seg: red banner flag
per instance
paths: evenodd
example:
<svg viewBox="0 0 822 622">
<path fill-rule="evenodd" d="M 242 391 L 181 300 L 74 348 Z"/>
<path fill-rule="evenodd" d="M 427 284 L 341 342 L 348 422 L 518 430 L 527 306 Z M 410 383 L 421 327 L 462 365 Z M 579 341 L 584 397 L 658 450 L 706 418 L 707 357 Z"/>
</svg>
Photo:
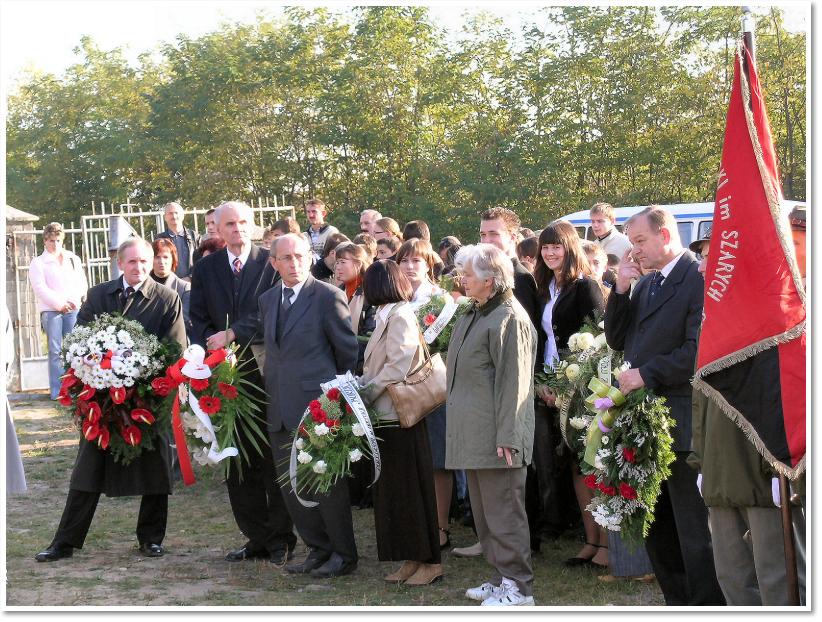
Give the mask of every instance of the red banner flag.
<svg viewBox="0 0 822 622">
<path fill-rule="evenodd" d="M 781 209 L 781 188 L 765 103 L 754 63 L 749 51 L 740 43 L 735 59 L 735 72 L 727 119 L 705 280 L 704 316 L 693 386 L 711 398 L 740 427 L 762 456 L 779 472 L 794 479 L 804 471 L 806 444 L 806 404 L 805 293 L 795 256 L 787 214 Z"/>
</svg>

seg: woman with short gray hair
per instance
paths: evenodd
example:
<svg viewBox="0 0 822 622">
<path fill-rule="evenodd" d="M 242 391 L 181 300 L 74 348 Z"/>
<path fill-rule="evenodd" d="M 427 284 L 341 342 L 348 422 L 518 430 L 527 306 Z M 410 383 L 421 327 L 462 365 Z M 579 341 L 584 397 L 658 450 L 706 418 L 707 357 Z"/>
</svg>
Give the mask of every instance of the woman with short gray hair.
<svg viewBox="0 0 822 622">
<path fill-rule="evenodd" d="M 526 470 L 532 459 L 534 424 L 533 374 L 536 357 L 536 332 L 527 313 L 513 295 L 514 274 L 510 258 L 491 244 L 462 247 L 456 257 L 466 294 L 475 301 L 454 327 L 447 357 L 447 390 L 446 468 L 466 470 L 473 515 L 483 554 L 496 571 L 489 581 L 466 591 L 466 598 L 483 602 L 482 606 L 533 606 L 530 540 L 524 501 Z"/>
</svg>

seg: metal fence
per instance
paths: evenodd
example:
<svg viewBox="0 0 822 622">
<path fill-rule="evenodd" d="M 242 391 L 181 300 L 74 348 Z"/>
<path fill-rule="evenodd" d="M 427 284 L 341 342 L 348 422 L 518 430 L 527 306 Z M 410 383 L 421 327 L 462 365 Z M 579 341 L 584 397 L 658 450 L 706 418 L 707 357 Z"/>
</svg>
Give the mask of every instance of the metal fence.
<svg viewBox="0 0 822 622">
<path fill-rule="evenodd" d="M 32 260 L 43 252 L 42 230 L 9 231 L 11 245 L 8 261 L 13 262 L 15 283 L 14 291 L 17 313 L 15 325 L 20 369 L 20 390 L 44 389 L 48 387 L 47 356 L 47 342 L 42 331 L 34 293 L 29 280 L 29 267 Z M 76 254 L 81 259 L 90 287 L 111 279 L 110 236 L 111 219 L 122 216 L 140 237 L 150 241 L 165 228 L 162 208 L 145 210 L 134 204 L 109 205 L 92 203 L 92 213 L 82 217 L 79 228 L 75 223 L 64 229 L 65 235 L 64 247 Z M 294 206 L 278 205 L 277 200 L 272 206 L 268 199 L 259 199 L 252 206 L 255 222 L 261 229 L 284 216 L 295 216 Z M 205 232 L 205 215 L 209 208 L 185 209 L 186 226 L 198 232 Z"/>
</svg>

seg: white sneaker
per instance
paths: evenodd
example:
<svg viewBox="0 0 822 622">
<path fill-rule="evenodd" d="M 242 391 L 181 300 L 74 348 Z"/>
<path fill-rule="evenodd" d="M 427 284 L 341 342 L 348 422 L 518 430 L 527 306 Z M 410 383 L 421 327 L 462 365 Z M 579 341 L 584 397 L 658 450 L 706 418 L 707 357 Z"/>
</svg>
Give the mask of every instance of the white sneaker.
<svg viewBox="0 0 822 622">
<path fill-rule="evenodd" d="M 499 587 L 495 586 L 488 582 L 481 584 L 483 585 L 466 590 L 465 595 L 469 599 L 482 602 L 495 595 L 500 589 Z"/>
<path fill-rule="evenodd" d="M 515 582 L 504 577 L 501 584 L 492 595 L 485 599 L 480 606 L 534 606 L 535 604 L 533 596 L 525 596 L 521 594 Z"/>
</svg>

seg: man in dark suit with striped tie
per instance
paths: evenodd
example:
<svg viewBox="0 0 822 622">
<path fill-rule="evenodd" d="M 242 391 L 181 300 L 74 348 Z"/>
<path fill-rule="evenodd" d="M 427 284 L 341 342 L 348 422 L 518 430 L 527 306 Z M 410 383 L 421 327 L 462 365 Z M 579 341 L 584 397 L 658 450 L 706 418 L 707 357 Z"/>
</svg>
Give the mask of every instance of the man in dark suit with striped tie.
<svg viewBox="0 0 822 622">
<path fill-rule="evenodd" d="M 105 452 L 81 436 L 77 458 L 72 473 L 69 492 L 59 526 L 50 546 L 34 557 L 39 562 L 50 562 L 72 556 L 74 548 L 82 548 L 101 494 L 108 496 L 142 496 L 136 531 L 141 553 L 147 557 L 160 557 L 165 553 L 162 544 L 166 529 L 169 494 L 172 488 L 171 465 L 171 449 L 168 442 L 159 442 L 155 448 L 145 451 L 127 465 L 115 462 L 110 452 Z M 149 275 L 153 260 L 153 248 L 143 239 L 134 237 L 126 240 L 118 249 L 117 260 L 122 276 L 91 288 L 78 314 L 77 326 L 88 324 L 101 314 L 119 312 L 129 319 L 139 322 L 147 332 L 159 338 L 177 341 L 184 348 L 186 344 L 186 332 L 180 297 L 177 293 L 156 283 Z"/>
<path fill-rule="evenodd" d="M 676 459 L 671 465 L 671 475 L 663 484 L 655 509 L 655 520 L 646 541 L 646 548 L 667 605 L 725 605 L 725 600 L 717 581 L 707 520 L 707 510 L 698 491 L 695 472 L 685 463 L 691 448 L 692 377 L 696 358 L 698 334 L 701 323 L 704 281 L 698 270 L 698 263 L 690 251 L 682 247 L 676 222 L 672 214 L 659 207 L 651 206 L 631 217 L 625 225 L 633 248 L 626 251 L 619 266 L 616 282 L 606 307 L 605 330 L 608 345 L 615 350 L 623 350 L 631 368 L 621 373 L 618 380 L 621 391 L 626 394 L 645 386 L 665 399 L 676 424 L 671 432 Z M 631 281 L 637 280 L 631 293 Z"/>
<path fill-rule="evenodd" d="M 244 203 L 231 201 L 222 204 L 214 211 L 218 230 L 227 247 L 203 258 L 194 265 L 191 290 L 190 313 L 192 328 L 191 342 L 210 349 L 221 348 L 232 342 L 238 343 L 241 349 L 240 364 L 247 370 L 253 397 L 260 407 L 259 413 L 265 413 L 266 396 L 262 388 L 262 377 L 249 345 L 256 338 L 257 290 L 264 267 L 268 259 L 268 251 L 251 244 L 250 233 L 253 222 L 253 211 Z M 271 448 L 261 443 L 262 456 L 256 453 L 248 439 L 250 432 L 239 426 L 238 431 L 242 443 L 248 449 L 250 464 L 243 459 L 242 474 L 233 463 L 227 482 L 230 501 L 237 525 L 248 539 L 245 545 L 227 555 L 228 562 L 256 558 L 266 558 L 279 565 L 292 558 L 296 541 L 291 520 L 276 482 Z"/>
</svg>

